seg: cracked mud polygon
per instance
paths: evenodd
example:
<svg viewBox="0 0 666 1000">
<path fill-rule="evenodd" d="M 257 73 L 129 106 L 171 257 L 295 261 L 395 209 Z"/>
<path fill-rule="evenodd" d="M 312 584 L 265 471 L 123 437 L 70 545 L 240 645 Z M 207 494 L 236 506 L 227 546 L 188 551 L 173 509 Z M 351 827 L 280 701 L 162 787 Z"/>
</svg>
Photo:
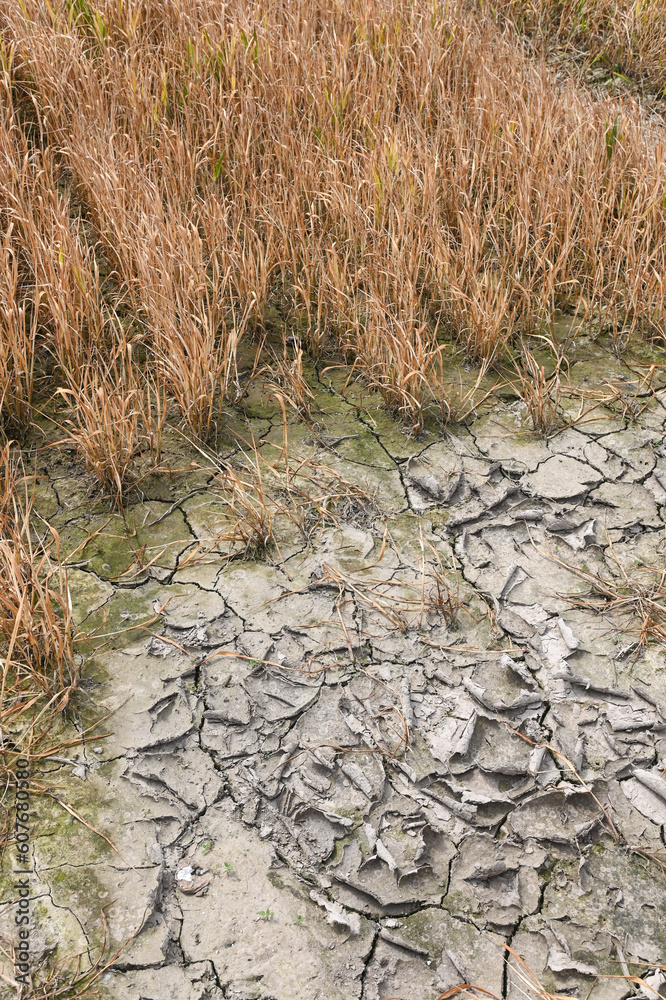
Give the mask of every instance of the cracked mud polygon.
<svg viewBox="0 0 666 1000">
<path fill-rule="evenodd" d="M 45 968 L 80 953 L 83 967 L 122 948 L 96 986 L 103 997 L 154 1000 L 379 1000 L 386 997 L 426 1000 L 462 982 L 517 1000 L 527 992 L 520 957 L 551 993 L 618 1000 L 629 993 L 623 970 L 664 960 L 666 884 L 662 871 L 666 806 L 666 667 L 659 641 L 643 642 L 630 606 L 590 607 L 590 575 L 623 582 L 663 566 L 666 499 L 665 405 L 660 391 L 632 413 L 602 408 L 547 439 L 530 433 L 522 403 L 496 401 L 470 423 L 409 438 L 369 394 L 341 393 L 345 378 L 321 375 L 313 427 L 291 419 L 285 460 L 283 416 L 276 402 L 254 393 L 215 452 L 217 467 L 174 436 L 180 469 L 197 459 L 199 469 L 148 480 L 123 515 L 110 513 L 66 455 L 48 454 L 38 489 L 39 506 L 72 551 L 91 535 L 69 575 L 78 626 L 89 633 L 80 689 L 67 724 L 84 743 L 46 766 L 39 778 L 88 821 L 87 827 L 50 798 L 35 799 L 33 825 L 33 949 Z M 293 470 L 307 458 L 316 485 L 344 494 L 323 519 L 276 517 L 276 545 L 246 554 L 220 533 L 225 513 L 216 477 L 230 463 L 248 461 L 253 437 L 258 454 Z M 2 933 L 12 936 L 11 872 L 3 876 Z"/>
</svg>

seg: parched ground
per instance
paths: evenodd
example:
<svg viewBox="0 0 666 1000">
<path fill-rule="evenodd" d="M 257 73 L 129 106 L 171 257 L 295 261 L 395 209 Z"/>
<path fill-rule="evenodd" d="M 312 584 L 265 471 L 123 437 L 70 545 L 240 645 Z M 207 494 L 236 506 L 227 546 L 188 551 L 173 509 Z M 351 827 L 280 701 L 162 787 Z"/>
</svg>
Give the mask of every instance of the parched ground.
<svg viewBox="0 0 666 1000">
<path fill-rule="evenodd" d="M 664 832 L 666 817 L 666 664 L 658 637 L 641 648 L 631 603 L 599 613 L 583 605 L 596 572 L 626 601 L 657 584 L 664 561 L 666 395 L 635 401 L 630 412 L 602 407 L 547 440 L 529 432 L 523 403 L 494 404 L 470 426 L 409 439 L 370 397 L 341 393 L 343 372 L 322 375 L 312 426 L 289 424 L 290 474 L 305 457 L 316 481 L 345 494 L 322 522 L 306 503 L 301 524 L 278 511 L 275 545 L 263 556 L 239 558 L 237 541 L 212 542 L 228 522 L 219 480 L 228 462 L 248 462 L 251 433 L 266 460 L 279 460 L 284 428 L 278 404 L 257 392 L 246 401 L 244 419 L 230 415 L 228 441 L 218 446 L 219 478 L 206 455 L 172 441 L 176 465 L 196 460 L 201 468 L 145 481 L 145 496 L 121 516 L 108 513 L 67 456 L 51 454 L 37 493 L 41 510 L 59 529 L 67 551 L 95 535 L 75 557 L 69 583 L 81 629 L 95 631 L 70 727 L 84 733 L 83 745 L 53 760 L 41 780 L 113 843 L 115 849 L 51 798 L 35 796 L 32 822 L 34 951 L 51 965 L 81 952 L 84 963 L 97 961 L 108 922 L 108 954 L 131 938 L 97 985 L 104 996 L 150 1000 L 379 1000 L 386 997 L 430 1000 L 457 983 L 471 983 L 513 1000 L 530 994 L 529 976 L 504 947 L 507 943 L 550 991 L 613 1000 L 632 990 L 621 974 L 666 959 Z M 580 384 L 636 378 L 618 362 L 582 341 L 571 377 Z M 0 920 L 5 938 L 14 938 L 11 858 L 6 854 Z M 270 485 L 278 504 L 291 496 L 283 455 L 283 482 Z"/>
</svg>

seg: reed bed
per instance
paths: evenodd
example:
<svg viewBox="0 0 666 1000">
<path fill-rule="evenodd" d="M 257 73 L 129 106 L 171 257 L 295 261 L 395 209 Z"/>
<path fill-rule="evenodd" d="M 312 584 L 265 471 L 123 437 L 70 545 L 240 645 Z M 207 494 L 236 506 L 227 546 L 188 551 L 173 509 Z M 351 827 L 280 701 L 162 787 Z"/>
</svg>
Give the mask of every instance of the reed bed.
<svg viewBox="0 0 666 1000">
<path fill-rule="evenodd" d="M 428 407 L 452 415 L 441 356 L 448 341 L 459 342 L 474 361 L 492 365 L 529 333 L 547 333 L 556 310 L 569 310 L 611 332 L 618 350 L 636 332 L 663 339 L 665 328 L 663 277 L 666 263 L 666 163 L 663 128 L 649 123 L 636 101 L 593 96 L 525 52 L 514 30 L 483 10 L 461 2 L 296 0 L 292 3 L 134 0 L 0 0 L 2 88 L 0 150 L 3 160 L 0 275 L 0 394 L 6 421 L 25 422 L 32 396 L 35 364 L 48 357 L 56 385 L 76 394 L 71 380 L 90 383 L 89 357 L 109 354 L 110 316 L 123 321 L 128 337 L 141 336 L 143 373 L 172 400 L 189 432 L 204 440 L 220 417 L 222 403 L 242 393 L 238 348 L 263 332 L 268 309 L 274 310 L 311 356 L 337 350 L 380 392 L 387 405 L 418 431 Z"/>
</svg>

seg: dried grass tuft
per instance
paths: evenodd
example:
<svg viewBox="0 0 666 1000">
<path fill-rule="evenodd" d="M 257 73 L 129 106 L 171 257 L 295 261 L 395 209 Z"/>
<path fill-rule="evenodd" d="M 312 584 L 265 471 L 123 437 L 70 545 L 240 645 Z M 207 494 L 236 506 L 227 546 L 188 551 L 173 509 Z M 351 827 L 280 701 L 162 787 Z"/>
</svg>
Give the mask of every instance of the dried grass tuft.
<svg viewBox="0 0 666 1000">
<path fill-rule="evenodd" d="M 67 375 L 67 388 L 60 388 L 57 393 L 69 403 L 71 415 L 62 424 L 67 436 L 59 443 L 75 447 L 78 455 L 85 460 L 87 471 L 95 476 L 99 485 L 112 497 L 115 504 L 121 506 L 128 488 L 139 480 L 146 467 L 155 468 L 161 461 L 161 439 L 166 410 L 165 390 L 150 383 L 135 360 L 136 345 L 126 339 L 122 328 L 118 327 L 115 342 L 109 346 L 110 356 L 107 361 L 100 356 L 96 362 L 86 363 Z"/>
<path fill-rule="evenodd" d="M 547 436 L 556 431 L 562 423 L 560 407 L 563 391 L 562 374 L 567 365 L 566 359 L 551 339 L 546 337 L 540 337 L 550 351 L 553 359 L 550 372 L 546 375 L 546 366 L 538 362 L 534 354 L 523 341 L 521 345 L 520 362 L 514 361 L 515 377 L 512 381 L 513 387 L 525 404 L 533 428 L 537 433 Z"/>
<path fill-rule="evenodd" d="M 271 358 L 269 366 L 262 371 L 267 376 L 266 387 L 271 390 L 297 413 L 301 415 L 305 420 L 310 421 L 312 417 L 312 408 L 315 401 L 315 397 L 304 376 L 303 369 L 303 349 L 299 342 L 295 344 L 290 358 L 285 337 L 283 345 L 282 357 L 275 351 L 271 351 Z"/>
<path fill-rule="evenodd" d="M 0 688 L 0 711 L 3 725 L 22 712 L 27 702 L 43 697 L 52 701 L 59 711 L 66 705 L 77 683 L 77 671 L 73 648 L 73 628 L 66 570 L 63 560 L 57 532 L 47 524 L 34 518 L 29 480 L 23 475 L 19 462 L 9 442 L 0 453 L 0 664 L 2 672 Z"/>
</svg>

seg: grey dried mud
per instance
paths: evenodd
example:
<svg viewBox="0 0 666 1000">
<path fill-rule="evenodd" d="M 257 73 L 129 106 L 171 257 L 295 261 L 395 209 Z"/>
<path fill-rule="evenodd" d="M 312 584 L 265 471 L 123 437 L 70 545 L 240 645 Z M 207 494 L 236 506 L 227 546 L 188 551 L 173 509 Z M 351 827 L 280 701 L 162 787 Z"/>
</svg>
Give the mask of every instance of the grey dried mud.
<svg viewBox="0 0 666 1000">
<path fill-rule="evenodd" d="M 131 938 L 98 986 L 107 997 L 153 1000 L 375 1000 L 390 996 L 429 1000 L 458 982 L 470 982 L 512 1000 L 525 995 L 521 968 L 502 946 L 509 944 L 552 992 L 611 1000 L 627 995 L 627 982 L 613 977 L 633 962 L 657 962 L 666 958 L 666 881 L 651 857 L 663 857 L 666 814 L 666 669 L 659 643 L 638 649 L 633 619 L 571 603 L 590 591 L 576 571 L 617 577 L 617 565 L 663 567 L 666 482 L 664 394 L 657 393 L 634 423 L 608 410 L 545 440 L 530 433 L 521 404 L 495 405 L 469 426 L 409 439 L 370 399 L 346 398 L 318 383 L 316 427 L 289 426 L 292 458 L 312 457 L 375 496 L 374 508 L 341 504 L 337 520 L 305 537 L 291 526 L 262 557 L 239 558 L 217 548 L 199 562 L 187 558 L 196 542 L 211 539 L 220 510 L 210 472 L 154 482 L 155 494 L 112 519 L 90 498 L 75 472 L 55 463 L 44 471 L 39 497 L 71 549 L 93 529 L 99 532 L 78 555 L 69 580 L 78 621 L 93 634 L 70 727 L 81 729 L 99 717 L 110 736 L 89 735 L 68 763 L 53 759 L 41 778 L 112 841 L 116 850 L 49 798 L 36 797 L 33 824 L 35 955 L 47 966 L 79 953 L 84 966 L 97 960 L 106 934 L 109 953 Z M 283 443 L 282 413 L 260 399 L 244 417 L 260 446 Z M 462 604 L 455 622 L 434 600 L 438 565 Z M 0 920 L 5 938 L 14 937 L 10 863 L 6 855 Z M 583 356 L 580 376 L 595 371 Z"/>
</svg>

